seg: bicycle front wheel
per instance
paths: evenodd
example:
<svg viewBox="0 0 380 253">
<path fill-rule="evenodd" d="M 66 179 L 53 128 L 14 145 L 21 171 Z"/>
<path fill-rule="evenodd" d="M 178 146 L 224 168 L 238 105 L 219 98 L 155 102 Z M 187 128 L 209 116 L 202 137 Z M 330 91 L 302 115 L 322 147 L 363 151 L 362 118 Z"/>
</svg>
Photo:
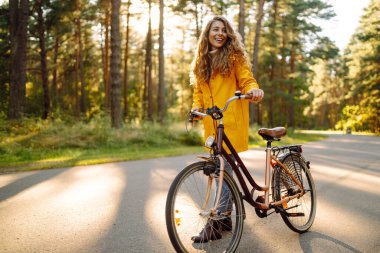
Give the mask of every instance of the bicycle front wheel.
<svg viewBox="0 0 380 253">
<path fill-rule="evenodd" d="M 190 165 L 180 172 L 171 185 L 167 198 L 166 207 L 166 224 L 171 243 L 177 252 L 234 252 L 238 246 L 242 234 L 243 228 L 244 212 L 242 200 L 240 196 L 238 188 L 232 177 L 227 173 L 224 174 L 223 186 L 229 190 L 228 199 L 221 197 L 220 207 L 228 205 L 228 209 L 224 208 L 222 212 L 216 215 L 211 215 L 210 211 L 214 204 L 216 192 L 216 182 L 220 177 L 214 177 L 215 167 L 212 163 L 204 162 L 199 162 Z M 214 224 L 226 219 L 230 219 L 229 226 L 221 231 L 217 238 L 207 238 L 207 240 L 195 243 L 192 239 L 193 236 L 199 235 L 203 228 L 208 224 Z M 209 185 L 209 181 L 212 181 L 210 189 Z"/>
<path fill-rule="evenodd" d="M 302 197 L 293 199 L 287 203 L 283 203 L 282 207 L 286 212 L 281 212 L 281 216 L 287 226 L 292 230 L 299 233 L 304 233 L 311 227 L 314 221 L 316 213 L 316 207 L 317 203 L 316 198 L 316 192 L 314 182 L 308 167 L 305 162 L 302 156 L 298 154 L 293 154 L 285 157 L 282 163 L 287 167 L 295 178 L 300 182 L 303 187 L 305 192 Z M 280 167 L 275 167 L 273 182 L 274 184 L 274 194 L 275 202 L 293 194 L 298 187 L 288 174 Z"/>
</svg>

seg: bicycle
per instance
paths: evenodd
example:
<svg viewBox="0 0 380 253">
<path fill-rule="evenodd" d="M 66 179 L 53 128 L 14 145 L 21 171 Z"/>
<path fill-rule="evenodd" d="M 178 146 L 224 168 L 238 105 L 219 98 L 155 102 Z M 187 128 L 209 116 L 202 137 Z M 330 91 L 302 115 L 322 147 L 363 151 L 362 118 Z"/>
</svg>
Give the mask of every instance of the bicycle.
<svg viewBox="0 0 380 253">
<path fill-rule="evenodd" d="M 247 95 L 242 95 L 238 90 L 234 96 L 228 99 L 223 109 L 216 107 L 208 108 L 206 112 L 192 111 L 189 117 L 212 117 L 214 121 L 219 121 L 216 132 L 216 138 L 208 137 L 205 144 L 210 150 L 210 157 L 200 157 L 203 161 L 196 162 L 183 169 L 176 177 L 172 183 L 168 193 L 166 204 L 166 224 L 171 243 L 177 252 L 234 252 L 238 247 L 242 235 L 244 220 L 246 218 L 244 200 L 254 207 L 258 217 L 263 218 L 273 213 L 279 213 L 287 226 L 292 230 L 299 233 L 304 233 L 312 226 L 316 212 L 316 194 L 315 187 L 310 170 L 310 164 L 302 155 L 302 145 L 271 146 L 273 141 L 278 141 L 287 134 L 284 126 L 271 129 L 263 128 L 257 131 L 267 143 L 266 149 L 265 180 L 265 185 L 261 186 L 256 183 L 237 153 L 224 132 L 223 115 L 232 101 L 251 98 Z M 207 223 L 213 228 L 210 240 L 195 243 L 191 238 L 202 230 Z M 237 179 L 225 171 L 225 161 L 230 164 Z M 228 198 L 222 196 L 222 187 L 227 187 L 229 191 Z M 254 191 L 264 192 L 254 199 Z M 224 222 L 227 218 L 231 221 L 226 229 Z M 227 152 L 223 144 L 231 151 L 231 157 Z M 250 191 L 245 179 L 249 182 L 252 188 Z M 214 201 L 210 196 L 215 192 Z"/>
</svg>

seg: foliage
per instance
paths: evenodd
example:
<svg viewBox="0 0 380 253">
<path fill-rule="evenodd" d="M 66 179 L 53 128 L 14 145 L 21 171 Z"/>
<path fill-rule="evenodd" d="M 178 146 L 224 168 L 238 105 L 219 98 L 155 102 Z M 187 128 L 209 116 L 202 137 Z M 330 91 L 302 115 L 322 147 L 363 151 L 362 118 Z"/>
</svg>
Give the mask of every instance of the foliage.
<svg viewBox="0 0 380 253">
<path fill-rule="evenodd" d="M 346 73 L 345 88 L 347 93 L 344 107 L 341 114 L 341 120 L 337 123 L 336 128 L 341 129 L 345 127 L 351 127 L 358 131 L 370 131 L 376 133 L 380 133 L 380 20 L 378 19 L 380 12 L 380 5 L 379 1 L 372 0 L 361 19 L 359 27 L 353 36 L 349 45 L 345 52 L 344 60 Z"/>
<path fill-rule="evenodd" d="M 3 136 L 7 136 L 2 140 L 2 144 L 20 145 L 26 148 L 34 148 L 59 149 L 64 147 L 75 148 L 95 148 L 100 146 L 118 148 L 128 145 L 149 146 L 165 146 L 180 143 L 186 144 L 199 145 L 199 133 L 193 130 L 188 133 L 183 129 L 176 129 L 164 128 L 155 124 L 145 124 L 141 126 L 125 126 L 119 130 L 113 129 L 109 124 L 109 116 L 97 115 L 88 121 L 72 121 L 74 120 L 63 121 L 59 119 L 52 121 L 46 121 L 35 118 L 26 118 L 21 121 L 8 122 L 1 132 Z"/>
<path fill-rule="evenodd" d="M 132 125 L 117 129 L 112 128 L 109 123 L 109 115 L 94 115 L 90 121 L 78 121 L 72 118 L 49 120 L 42 120 L 38 118 L 26 118 L 22 120 L 10 121 L 5 120 L 5 115 L 0 116 L 0 132 L 0 173 L 10 171 L 64 167 L 97 163 L 121 161 L 154 157 L 206 152 L 202 147 L 203 141 L 198 127 L 186 131 L 182 125 L 173 124 L 164 126 L 154 124 Z M 315 135 L 294 133 L 290 128 L 287 136 L 277 145 L 283 145 L 291 143 L 300 143 L 322 139 L 323 135 Z M 250 130 L 250 147 L 264 147 L 265 143 L 257 133 L 258 125 Z"/>
<path fill-rule="evenodd" d="M 333 42 L 321 35 L 316 21 L 330 18 L 335 15 L 325 0 L 286 0 L 282 1 L 265 1 L 264 14 L 258 56 L 257 80 L 266 93 L 257 118 L 258 122 L 270 127 L 280 125 L 317 129 L 353 127 L 357 130 L 379 132 L 380 70 L 379 5 L 378 1 L 372 0 L 361 20 L 361 24 L 342 57 Z M 45 38 L 51 107 L 50 120 L 69 135 L 76 136 L 76 129 L 71 131 L 57 119 L 63 117 L 72 119 L 78 129 L 80 121 L 84 125 L 91 124 L 98 116 L 109 114 L 109 92 L 110 70 L 109 66 L 110 50 L 110 2 L 105 0 L 89 1 L 69 1 L 49 0 L 42 4 L 46 30 Z M 163 125 L 181 120 L 191 106 L 192 88 L 189 84 L 189 74 L 198 38 L 203 26 L 213 14 L 226 14 L 237 28 L 239 4 L 243 2 L 247 11 L 245 19 L 245 42 L 249 55 L 253 54 L 255 31 L 256 1 L 186 0 L 167 0 L 165 8 L 164 32 L 165 42 L 165 100 L 166 116 Z M 130 17 L 127 99 L 129 113 L 124 122 L 129 131 L 133 132 L 135 122 L 144 127 L 146 118 L 147 99 L 144 68 L 146 56 L 147 15 L 148 1 L 132 0 L 128 10 Z M 44 107 L 36 13 L 33 9 L 36 1 L 32 0 L 29 21 L 25 122 L 41 115 Z M 0 52 L 2 56 L 0 60 L 0 119 L 4 126 L 10 124 L 2 115 L 7 115 L 9 95 L 9 64 L 10 46 L 7 11 L 9 3 L 3 3 L 0 10 Z M 157 121 L 157 96 L 159 71 L 158 65 L 159 23 L 154 17 L 158 12 L 158 1 L 152 1 L 152 80 L 153 122 Z M 114 148 L 113 138 L 108 131 L 116 134 L 107 127 L 102 136 L 94 137 L 90 132 L 83 141 L 55 140 L 78 147 L 104 145 Z M 125 50 L 127 3 L 123 1 L 120 14 L 122 51 Z M 83 69 L 79 66 L 79 37 L 82 42 Z M 102 116 L 103 124 L 110 124 L 109 118 Z M 81 98 L 85 104 L 83 111 L 79 110 Z M 38 134 L 38 139 L 45 143 L 43 136 Z M 94 140 L 87 143 L 86 138 Z M 83 83 L 87 84 L 81 89 Z"/>
<path fill-rule="evenodd" d="M 312 102 L 311 92 L 309 88 L 311 77 L 314 74 L 311 68 L 314 61 L 324 53 L 325 47 L 318 48 L 318 45 L 324 44 L 325 38 L 320 38 L 318 34 L 320 28 L 314 24 L 317 19 L 328 19 L 334 16 L 330 6 L 323 1 L 316 0 L 310 1 L 296 0 L 298 1 L 279 1 L 273 2 L 264 25 L 263 40 L 262 44 L 264 49 L 261 53 L 258 72 L 259 80 L 266 93 L 264 101 L 264 107 L 268 112 L 263 113 L 264 121 L 268 126 L 284 125 L 294 127 L 315 127 L 315 125 L 310 123 L 312 120 L 305 110 Z M 315 48 L 306 46 L 310 41 L 314 41 L 311 45 L 317 44 Z"/>
<path fill-rule="evenodd" d="M 376 133 L 380 133 L 379 127 L 375 127 L 379 125 L 378 118 L 374 118 L 373 115 L 378 115 L 378 109 L 376 112 L 375 109 L 376 108 L 357 105 L 346 105 L 343 109 L 341 115 L 341 120 L 337 122 L 335 128 L 339 130 L 344 130 L 350 128 L 353 130 L 351 131 L 364 132 L 370 129 L 374 129 L 370 132 Z"/>
<path fill-rule="evenodd" d="M 335 123 L 339 120 L 339 114 L 341 101 L 344 100 L 343 83 L 341 80 L 342 75 L 341 60 L 338 49 L 329 39 L 325 38 L 322 44 L 318 45 L 319 49 L 314 49 L 312 53 L 319 56 L 313 62 L 311 66 L 312 73 L 310 76 L 310 82 L 308 99 L 310 99 L 310 104 L 305 109 L 305 114 L 314 116 L 312 123 L 326 129 L 334 128 Z"/>
<path fill-rule="evenodd" d="M 119 129 L 112 128 L 109 123 L 109 116 L 101 115 L 97 115 L 88 121 L 77 121 L 68 119 L 64 121 L 60 119 L 50 120 L 42 120 L 38 118 L 25 118 L 20 121 L 8 121 L 0 128 L 0 167 L 11 167 L 19 164 L 30 163 L 52 159 L 66 159 L 65 157 L 75 158 L 77 154 L 87 153 L 89 154 L 100 153 L 99 156 L 112 156 L 113 152 L 119 153 L 128 151 L 134 153 L 139 152 L 142 154 L 155 150 L 158 154 L 162 148 L 164 153 L 168 153 L 167 150 L 179 148 L 180 151 L 183 146 L 200 146 L 203 141 L 198 131 L 193 130 L 188 133 L 183 128 L 179 129 L 175 126 L 162 127 L 155 124 L 147 124 L 131 126 L 125 126 Z M 127 155 L 119 156 L 119 160 L 125 160 Z M 5 122 L 4 117 L 0 117 L 0 123 Z M 174 150 L 172 154 L 178 154 Z"/>
<path fill-rule="evenodd" d="M 0 59 L 0 112 L 5 112 L 8 106 L 9 87 L 10 79 L 9 65 L 10 57 L 10 35 L 8 31 L 9 22 L 8 15 L 0 15 L 0 55 L 2 56 Z M 0 6 L 0 12 L 7 12 L 8 6 Z"/>
</svg>

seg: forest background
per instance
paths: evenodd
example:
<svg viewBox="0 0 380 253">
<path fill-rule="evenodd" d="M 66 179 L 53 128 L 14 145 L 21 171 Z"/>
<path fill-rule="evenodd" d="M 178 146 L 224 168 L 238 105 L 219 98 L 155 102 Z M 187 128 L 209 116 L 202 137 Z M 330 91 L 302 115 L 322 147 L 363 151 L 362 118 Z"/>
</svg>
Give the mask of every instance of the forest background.
<svg viewBox="0 0 380 253">
<path fill-rule="evenodd" d="M 81 128 L 88 136 L 95 136 L 91 132 L 96 128 L 109 144 L 109 129 L 122 129 L 135 133 L 126 138 L 128 143 L 142 141 L 135 136 L 157 131 L 150 138 L 162 135 L 171 126 L 184 121 L 191 106 L 192 94 L 189 77 L 198 39 L 203 27 L 213 15 L 225 15 L 241 35 L 252 62 L 252 71 L 265 93 L 265 98 L 260 105 L 251 107 L 251 125 L 270 127 L 282 125 L 295 129 L 324 129 L 361 131 L 380 133 L 379 109 L 380 101 L 380 0 L 370 0 L 357 28 L 346 48 L 341 52 L 331 39 L 322 35 L 319 21 L 332 19 L 335 14 L 328 1 L 318 0 L 91 0 L 11 0 L 0 5 L 0 135 L 0 156 L 9 157 L 13 147 L 25 146 L 22 153 L 40 146 L 60 149 L 64 140 L 51 137 L 53 133 L 63 133 L 72 140 L 70 145 L 87 146 L 88 142 L 82 143 L 76 134 Z M 43 131 L 50 132 L 49 138 L 40 137 Z M 190 138 L 179 136 L 187 142 L 196 137 L 190 134 Z M 147 125 L 158 127 L 154 129 L 145 129 Z M 119 131 L 115 138 L 124 138 Z"/>
</svg>

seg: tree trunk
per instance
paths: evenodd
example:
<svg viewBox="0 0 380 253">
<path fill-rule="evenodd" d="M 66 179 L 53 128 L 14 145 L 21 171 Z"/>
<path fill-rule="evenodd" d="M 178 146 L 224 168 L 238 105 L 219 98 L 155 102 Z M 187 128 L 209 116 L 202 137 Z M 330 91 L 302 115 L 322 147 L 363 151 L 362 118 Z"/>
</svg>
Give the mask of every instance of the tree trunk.
<svg viewBox="0 0 380 253">
<path fill-rule="evenodd" d="M 129 115 L 128 100 L 128 69 L 129 49 L 129 29 L 130 13 L 130 9 L 131 1 L 129 0 L 127 3 L 127 16 L 126 35 L 125 47 L 124 62 L 124 78 L 123 82 L 124 86 L 124 119 L 128 119 Z"/>
<path fill-rule="evenodd" d="M 261 29 L 262 20 L 264 15 L 263 10 L 265 0 L 258 0 L 258 5 L 256 17 L 256 27 L 255 32 L 254 47 L 252 65 L 252 71 L 254 76 L 257 81 L 258 79 L 258 56 L 260 39 Z M 262 118 L 259 104 L 255 105 L 257 106 L 251 105 L 250 108 L 252 113 L 253 110 L 253 114 L 254 114 L 257 121 L 258 125 L 262 125 Z M 250 120 L 251 126 L 253 123 L 254 119 L 252 116 Z"/>
<path fill-rule="evenodd" d="M 269 121 L 269 125 L 270 127 L 274 127 L 274 116 L 273 118 L 274 110 L 274 102 L 275 96 L 274 98 L 275 90 L 275 86 L 274 88 L 275 82 L 274 83 L 276 66 L 277 58 L 277 40 L 275 35 L 276 31 L 277 18 L 278 8 L 278 0 L 274 0 L 273 3 L 273 25 L 271 31 L 271 33 L 274 37 L 272 41 L 273 43 L 272 47 L 274 51 L 273 54 L 273 62 L 271 67 L 270 78 L 269 80 L 270 84 L 269 108 L 269 114 L 268 112 Z"/>
<path fill-rule="evenodd" d="M 147 95 L 147 100 L 145 103 L 147 102 L 147 119 L 150 121 L 154 120 L 153 119 L 153 100 L 152 69 L 152 42 L 151 21 L 151 0 L 148 1 L 149 5 L 149 19 L 147 36 L 146 49 L 145 73 L 145 95 Z"/>
<path fill-rule="evenodd" d="M 119 128 L 122 126 L 121 103 L 121 75 L 120 71 L 121 61 L 120 53 L 121 49 L 120 36 L 120 22 L 119 18 L 120 12 L 120 4 L 121 0 L 112 0 L 111 23 L 111 75 L 110 79 L 111 83 L 111 113 L 112 127 Z"/>
<path fill-rule="evenodd" d="M 239 11 L 239 17 L 238 30 L 242 38 L 243 44 L 245 40 L 245 34 L 244 30 L 245 26 L 245 0 L 240 0 Z"/>
<path fill-rule="evenodd" d="M 288 55 L 287 50 L 288 40 L 287 35 L 288 37 L 288 33 L 286 25 L 284 20 L 282 20 L 281 43 L 281 56 L 280 73 L 281 83 L 278 88 L 281 92 L 285 93 L 285 85 L 284 83 L 287 78 L 287 67 L 288 65 L 286 59 Z M 285 124 L 287 121 L 288 116 L 287 115 L 287 105 L 286 101 L 282 98 L 280 98 L 278 102 L 279 102 L 280 107 L 279 105 L 280 111 L 278 112 L 280 124 Z"/>
<path fill-rule="evenodd" d="M 54 110 L 57 108 L 58 102 L 58 96 L 57 92 L 58 88 L 57 89 L 58 75 L 58 58 L 59 44 L 60 40 L 59 35 L 56 35 L 54 43 L 53 60 L 53 72 L 52 89 L 51 94 L 53 111 Z"/>
<path fill-rule="evenodd" d="M 83 45 L 82 41 L 81 24 L 81 7 L 80 2 L 81 1 L 77 0 L 76 5 L 77 3 L 77 12 L 79 13 L 77 19 L 76 17 L 77 43 L 77 47 L 78 53 L 77 64 L 79 67 L 79 77 L 81 85 L 80 86 L 80 91 L 81 89 L 80 96 L 79 107 L 82 115 L 85 115 L 86 109 L 86 105 L 85 100 L 86 102 L 85 89 L 86 85 L 84 72 L 83 55 Z"/>
<path fill-rule="evenodd" d="M 165 78 L 164 57 L 164 36 L 163 32 L 164 24 L 163 18 L 164 14 L 164 5 L 163 0 L 160 0 L 159 5 L 160 3 L 160 13 L 159 34 L 159 77 L 158 106 L 158 118 L 159 122 L 163 123 L 165 115 Z"/>
<path fill-rule="evenodd" d="M 27 37 L 27 30 L 29 11 L 29 0 L 10 0 L 9 3 L 10 38 L 11 42 L 10 79 L 10 89 L 8 109 L 8 119 L 18 119 L 22 117 L 25 108 L 26 84 L 26 69 Z"/>
<path fill-rule="evenodd" d="M 79 62 L 79 49 L 77 46 L 75 49 L 75 60 L 74 79 L 74 89 L 75 107 L 74 112 L 76 117 L 79 117 L 80 113 L 80 109 L 79 92 L 79 67 L 80 69 Z M 75 37 L 76 45 L 78 42 L 78 31 L 76 28 L 75 33 Z M 77 21 L 77 17 L 74 21 L 75 24 Z"/>
<path fill-rule="evenodd" d="M 264 15 L 263 10 L 264 4 L 264 0 L 258 0 L 258 11 L 256 17 L 256 25 L 255 34 L 254 45 L 253 58 L 252 65 L 254 77 L 257 78 L 257 76 L 258 70 L 257 72 L 258 64 L 258 56 L 260 39 L 261 29 L 262 20 Z"/>
<path fill-rule="evenodd" d="M 106 109 L 110 109 L 110 82 L 109 63 L 109 59 L 110 41 L 109 36 L 110 16 L 110 11 L 108 7 L 109 7 L 106 0 L 106 7 L 104 23 L 104 29 L 105 27 L 104 34 L 104 47 L 102 51 L 103 74 L 103 78 L 105 95 L 105 105 Z"/>
<path fill-rule="evenodd" d="M 201 34 L 200 26 L 199 21 L 199 15 L 198 6 L 195 2 L 195 10 L 194 14 L 196 23 L 196 36 L 197 42 Z"/>
<path fill-rule="evenodd" d="M 44 21 L 43 12 L 42 8 L 43 0 L 37 0 L 36 3 L 38 18 L 38 31 L 39 39 L 40 55 L 41 71 L 41 75 L 43 91 L 43 95 L 44 101 L 43 105 L 42 119 L 47 119 L 48 116 L 50 111 L 50 100 L 48 82 L 48 78 L 47 63 L 46 54 L 47 54 L 45 46 L 45 32 Z"/>
<path fill-rule="evenodd" d="M 295 127 L 294 102 L 294 78 L 293 75 L 290 79 L 288 90 L 288 95 L 290 99 L 288 101 L 288 122 L 290 127 Z M 290 53 L 290 74 L 294 74 L 295 72 L 295 64 L 296 58 L 295 60 L 296 54 L 294 46 L 291 46 Z"/>
</svg>

